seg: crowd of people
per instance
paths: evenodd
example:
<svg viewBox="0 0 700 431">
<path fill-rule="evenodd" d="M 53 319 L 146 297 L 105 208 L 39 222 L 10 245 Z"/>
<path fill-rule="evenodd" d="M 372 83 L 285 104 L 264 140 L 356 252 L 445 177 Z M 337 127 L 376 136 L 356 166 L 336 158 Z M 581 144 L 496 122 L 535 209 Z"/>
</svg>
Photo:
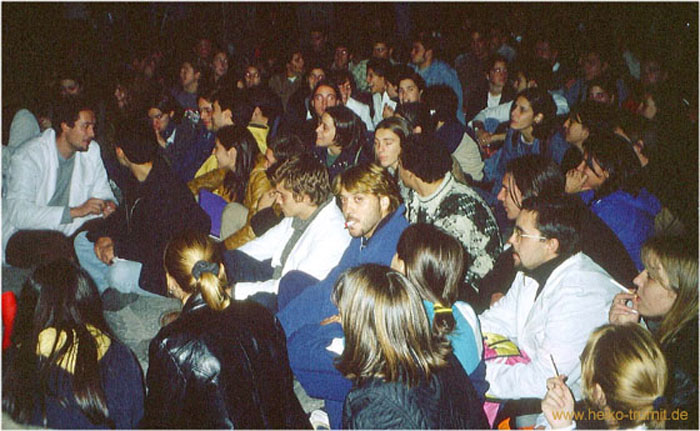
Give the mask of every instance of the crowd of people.
<svg viewBox="0 0 700 431">
<path fill-rule="evenodd" d="M 698 428 L 697 116 L 667 58 L 658 50 L 615 49 L 599 35 L 588 35 L 574 53 L 564 57 L 555 31 L 524 31 L 499 25 L 466 28 L 467 49 L 452 58 L 445 57 L 446 34 L 417 30 L 404 54 L 388 32 L 372 33 L 362 49 L 347 35 L 314 25 L 299 44 L 286 39 L 277 50 L 239 59 L 209 36 L 199 37 L 186 52 L 167 54 L 156 45 L 138 52 L 117 71 L 109 100 L 94 99 L 79 72 L 61 69 L 47 104 L 14 112 L 2 166 L 2 243 L 4 264 L 34 269 L 21 292 L 10 347 L 4 351 L 2 408 L 17 422 L 54 428 L 427 428 L 505 429 L 529 424 L 546 428 Z M 107 325 L 102 310 L 118 311 L 145 295 L 180 299 L 183 308 L 167 315 L 150 346 L 146 379 L 136 359 Z M 294 392 L 294 380 L 325 405 L 308 418 Z"/>
</svg>

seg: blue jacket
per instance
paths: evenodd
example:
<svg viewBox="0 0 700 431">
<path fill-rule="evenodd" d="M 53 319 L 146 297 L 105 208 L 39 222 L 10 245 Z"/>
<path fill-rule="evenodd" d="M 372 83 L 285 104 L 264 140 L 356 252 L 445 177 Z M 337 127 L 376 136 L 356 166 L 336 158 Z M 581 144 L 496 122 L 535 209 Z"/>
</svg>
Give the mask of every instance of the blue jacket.
<svg viewBox="0 0 700 431">
<path fill-rule="evenodd" d="M 288 339 L 298 329 L 307 324 L 317 324 L 322 320 L 339 312 L 331 300 L 331 293 L 335 282 L 340 274 L 349 268 L 367 263 L 373 263 L 389 265 L 395 253 L 398 241 L 403 231 L 409 224 L 404 216 L 405 206 L 401 205 L 394 213 L 386 217 L 370 239 L 365 241 L 363 237 L 353 238 L 338 264 L 324 280 L 307 288 L 295 298 L 284 308 L 278 312 L 277 316 L 285 331 Z"/>
<path fill-rule="evenodd" d="M 641 257 L 641 247 L 648 238 L 654 234 L 655 218 L 661 209 L 661 205 L 657 198 L 642 187 L 636 197 L 620 189 L 600 199 L 595 199 L 593 190 L 580 193 L 581 199 L 590 207 L 592 211 L 606 223 L 617 236 L 624 246 L 640 272 L 643 268 Z"/>
</svg>

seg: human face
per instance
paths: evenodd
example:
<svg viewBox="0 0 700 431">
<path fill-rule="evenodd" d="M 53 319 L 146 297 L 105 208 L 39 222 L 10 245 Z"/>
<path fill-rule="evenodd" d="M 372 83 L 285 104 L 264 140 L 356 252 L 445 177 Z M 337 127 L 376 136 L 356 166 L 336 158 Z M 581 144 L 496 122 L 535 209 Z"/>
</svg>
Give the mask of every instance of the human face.
<svg viewBox="0 0 700 431">
<path fill-rule="evenodd" d="M 677 298 L 677 294 L 671 289 L 666 272 L 660 263 L 657 257 L 652 254 L 645 264 L 645 268 L 633 281 L 637 289 L 637 309 L 642 316 L 650 318 L 661 318 L 669 312 Z"/>
<path fill-rule="evenodd" d="M 516 92 L 517 93 L 518 93 L 526 89 L 527 89 L 527 80 L 524 74 L 520 73 L 518 73 L 516 78 L 514 81 L 513 86 Z"/>
<path fill-rule="evenodd" d="M 114 95 L 117 101 L 118 106 L 121 110 L 122 109 L 127 105 L 127 91 L 124 86 L 120 85 L 117 85 Z"/>
<path fill-rule="evenodd" d="M 401 150 L 400 141 L 400 137 L 390 129 L 378 129 L 375 133 L 374 146 L 375 154 L 378 162 L 382 167 L 387 168 L 389 167 L 396 168 L 398 164 L 398 160 Z"/>
<path fill-rule="evenodd" d="M 342 102 L 345 105 L 348 101 L 352 94 L 352 88 L 351 84 L 349 80 L 346 80 L 346 81 L 338 86 L 341 94 Z"/>
<path fill-rule="evenodd" d="M 214 57 L 212 61 L 212 65 L 214 70 L 215 75 L 219 78 L 226 74 L 229 68 L 229 62 L 226 53 L 222 52 L 218 52 Z"/>
<path fill-rule="evenodd" d="M 512 109 L 510 127 L 516 130 L 521 131 L 531 128 L 534 122 L 534 112 L 529 101 L 525 97 L 520 96 L 516 100 Z"/>
<path fill-rule="evenodd" d="M 334 144 L 336 129 L 333 118 L 327 113 L 324 113 L 321 118 L 321 124 L 317 127 L 316 132 L 317 137 L 316 141 L 316 145 L 320 147 L 328 147 Z"/>
<path fill-rule="evenodd" d="M 199 57 L 203 59 L 207 59 L 211 56 L 212 46 L 211 40 L 204 38 L 198 40 L 198 42 L 195 48 L 195 52 Z"/>
<path fill-rule="evenodd" d="M 218 101 L 215 101 L 212 105 L 211 121 L 212 123 L 212 130 L 216 131 L 228 124 L 230 124 L 229 118 L 230 118 L 230 110 L 223 111 Z M 227 117 L 226 113 L 229 113 Z"/>
<path fill-rule="evenodd" d="M 337 69 L 345 69 L 349 61 L 349 52 L 346 46 L 339 46 L 335 48 L 334 57 L 334 63 Z"/>
<path fill-rule="evenodd" d="M 400 103 L 420 102 L 422 92 L 416 84 L 412 79 L 404 79 L 399 82 L 399 87 L 398 92 Z"/>
<path fill-rule="evenodd" d="M 161 111 L 160 109 L 156 108 L 150 108 L 148 112 L 148 116 L 151 122 L 152 127 L 160 133 L 164 132 L 168 126 L 170 119 L 170 115 Z"/>
<path fill-rule="evenodd" d="M 535 46 L 535 57 L 543 59 L 552 62 L 553 58 L 553 52 L 551 49 L 549 42 L 545 41 L 538 41 Z"/>
<path fill-rule="evenodd" d="M 641 115 L 649 120 L 653 120 L 657 113 L 657 108 L 652 95 L 646 95 L 644 100 L 639 106 L 637 110 L 637 114 Z"/>
<path fill-rule="evenodd" d="M 366 82 L 369 84 L 371 93 L 373 94 L 378 93 L 383 93 L 386 89 L 386 83 L 385 78 L 375 74 L 374 70 L 368 67 L 367 71 L 367 75 Z"/>
<path fill-rule="evenodd" d="M 310 35 L 311 43 L 311 45 L 314 51 L 319 52 L 322 48 L 325 42 L 325 37 L 323 33 L 319 31 L 312 31 Z"/>
<path fill-rule="evenodd" d="M 59 82 L 60 87 L 60 91 L 62 96 L 73 95 L 78 95 L 81 89 L 79 84 L 75 80 L 71 79 L 64 79 Z"/>
<path fill-rule="evenodd" d="M 502 88 L 505 85 L 508 78 L 508 71 L 506 63 L 502 61 L 496 61 L 492 66 L 488 74 L 488 79 L 491 85 Z"/>
<path fill-rule="evenodd" d="M 514 266 L 520 270 L 533 270 L 555 257 L 548 249 L 547 240 L 536 227 L 536 212 L 523 210 L 517 216 L 515 225 L 511 236 L 508 241 L 512 246 L 513 250 Z"/>
<path fill-rule="evenodd" d="M 472 51 L 476 56 L 480 58 L 484 56 L 488 53 L 487 50 L 487 42 L 481 33 L 477 32 L 473 32 L 471 35 L 471 47 Z"/>
<path fill-rule="evenodd" d="M 663 80 L 664 75 L 659 64 L 655 61 L 646 61 L 642 63 L 640 80 L 643 85 L 647 86 L 655 84 Z"/>
<path fill-rule="evenodd" d="M 212 153 L 216 158 L 218 163 L 218 167 L 228 169 L 234 170 L 236 162 L 237 155 L 237 151 L 235 147 L 232 147 L 228 150 L 225 149 L 217 137 Z"/>
<path fill-rule="evenodd" d="M 291 61 L 287 64 L 287 68 L 289 73 L 298 75 L 302 73 L 304 68 L 304 60 L 302 54 L 299 52 L 293 54 Z"/>
<path fill-rule="evenodd" d="M 419 66 L 423 65 L 426 61 L 426 50 L 421 42 L 414 42 L 410 53 L 411 63 L 415 64 Z"/>
<path fill-rule="evenodd" d="M 594 85 L 589 88 L 588 93 L 588 98 L 597 102 L 608 104 L 612 103 L 612 96 L 608 93 L 602 88 L 600 86 Z"/>
<path fill-rule="evenodd" d="M 314 95 L 312 102 L 314 109 L 315 113 L 317 114 L 318 118 L 322 118 L 325 111 L 328 107 L 336 106 L 337 102 L 337 96 L 333 88 L 325 85 L 321 85 L 317 90 Z"/>
<path fill-rule="evenodd" d="M 373 47 L 372 56 L 376 58 L 389 59 L 390 57 L 390 51 L 386 43 L 382 42 L 378 42 L 373 45 Z"/>
<path fill-rule="evenodd" d="M 190 86 L 196 82 L 199 78 L 199 73 L 195 73 L 193 66 L 190 63 L 186 62 L 181 65 L 180 72 L 180 82 L 182 87 L 186 87 Z"/>
<path fill-rule="evenodd" d="M 589 130 L 583 126 L 579 118 L 571 116 L 564 122 L 565 136 L 565 141 L 580 148 L 582 148 L 583 143 L 589 135 Z"/>
<path fill-rule="evenodd" d="M 276 202 L 280 207 L 286 218 L 287 217 L 297 217 L 304 213 L 307 206 L 301 201 L 297 201 L 291 191 L 284 187 L 284 182 L 276 184 L 275 188 L 276 194 Z"/>
<path fill-rule="evenodd" d="M 587 82 L 603 74 L 604 66 L 598 53 L 588 53 L 584 58 L 583 65 L 584 73 L 584 77 Z"/>
<path fill-rule="evenodd" d="M 274 155 L 274 152 L 269 148 L 267 148 L 265 152 L 265 159 L 266 159 L 265 163 L 265 167 L 266 169 L 273 165 L 277 160 L 276 159 Z"/>
<path fill-rule="evenodd" d="M 66 141 L 73 152 L 82 152 L 87 151 L 90 144 L 95 135 L 94 129 L 95 123 L 95 116 L 93 111 L 89 110 L 79 111 L 78 119 L 74 123 L 73 128 L 66 126 L 68 125 L 62 122 L 62 134 L 65 135 Z M 63 128 L 63 124 L 67 127 Z"/>
<path fill-rule="evenodd" d="M 522 195 L 514 180 L 512 173 L 506 173 L 503 178 L 502 182 L 502 186 L 497 196 L 497 198 L 504 206 L 508 220 L 515 220 L 521 211 L 521 205 Z"/>
<path fill-rule="evenodd" d="M 312 91 L 313 90 L 317 84 L 319 82 L 325 78 L 325 74 L 323 70 L 323 69 L 318 68 L 314 68 L 309 72 L 308 81 L 309 87 Z"/>
<path fill-rule="evenodd" d="M 213 109 L 212 103 L 201 96 L 198 100 L 198 106 L 200 114 L 200 120 L 207 130 L 212 131 L 213 127 L 212 117 Z"/>
<path fill-rule="evenodd" d="M 353 193 L 349 192 L 343 188 L 340 193 L 341 207 L 346 220 L 346 227 L 350 235 L 355 238 L 363 236 L 369 239 L 375 231 L 378 224 L 385 217 L 386 208 L 382 209 L 382 200 L 384 200 L 385 207 L 388 207 L 388 197 L 381 198 L 376 195 L 369 193 Z"/>
<path fill-rule="evenodd" d="M 588 154 L 584 154 L 584 159 L 576 169 L 576 170 L 585 174 L 586 176 L 586 180 L 582 186 L 582 190 L 598 190 L 605 182 L 608 176 L 607 172 L 605 172 L 594 158 L 590 158 L 590 166 L 585 160 L 589 158 Z"/>
<path fill-rule="evenodd" d="M 256 67 L 252 66 L 248 66 L 244 75 L 245 87 L 250 88 L 260 85 L 261 81 L 261 77 L 260 72 Z"/>
</svg>

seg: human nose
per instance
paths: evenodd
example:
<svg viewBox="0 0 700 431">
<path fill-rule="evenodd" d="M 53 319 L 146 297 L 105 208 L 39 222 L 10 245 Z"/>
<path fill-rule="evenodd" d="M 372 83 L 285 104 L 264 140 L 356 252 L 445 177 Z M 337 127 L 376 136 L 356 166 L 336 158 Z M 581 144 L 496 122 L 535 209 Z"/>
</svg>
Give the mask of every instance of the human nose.
<svg viewBox="0 0 700 431">
<path fill-rule="evenodd" d="M 633 284 L 637 287 L 639 292 L 642 287 L 646 278 L 647 272 L 646 268 L 636 276 L 633 280 Z"/>
<path fill-rule="evenodd" d="M 518 239 L 515 231 L 514 229 L 509 238 L 508 237 L 507 243 L 514 245 L 518 242 Z"/>
<path fill-rule="evenodd" d="M 502 186 L 497 195 L 497 200 L 502 201 L 500 202 L 505 202 L 505 188 L 503 187 Z"/>
</svg>

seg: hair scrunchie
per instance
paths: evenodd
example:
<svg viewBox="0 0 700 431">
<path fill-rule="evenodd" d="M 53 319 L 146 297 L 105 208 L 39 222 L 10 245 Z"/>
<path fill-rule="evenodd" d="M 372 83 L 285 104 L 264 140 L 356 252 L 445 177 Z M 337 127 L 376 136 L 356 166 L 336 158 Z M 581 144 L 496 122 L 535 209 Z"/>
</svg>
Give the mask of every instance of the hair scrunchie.
<svg viewBox="0 0 700 431">
<path fill-rule="evenodd" d="M 452 313 L 452 308 L 450 307 L 446 307 L 439 303 L 435 303 L 434 305 L 433 303 L 434 312 L 435 314 L 444 313 Z"/>
<path fill-rule="evenodd" d="M 659 411 L 666 404 L 666 400 L 664 396 L 659 396 L 654 399 L 653 404 L 653 408 L 655 411 Z"/>
<path fill-rule="evenodd" d="M 203 273 L 208 272 L 212 273 L 217 276 L 219 275 L 219 271 L 220 265 L 216 263 L 212 262 L 208 262 L 203 260 L 199 260 L 194 265 L 191 272 L 194 279 L 198 281 Z"/>
</svg>

